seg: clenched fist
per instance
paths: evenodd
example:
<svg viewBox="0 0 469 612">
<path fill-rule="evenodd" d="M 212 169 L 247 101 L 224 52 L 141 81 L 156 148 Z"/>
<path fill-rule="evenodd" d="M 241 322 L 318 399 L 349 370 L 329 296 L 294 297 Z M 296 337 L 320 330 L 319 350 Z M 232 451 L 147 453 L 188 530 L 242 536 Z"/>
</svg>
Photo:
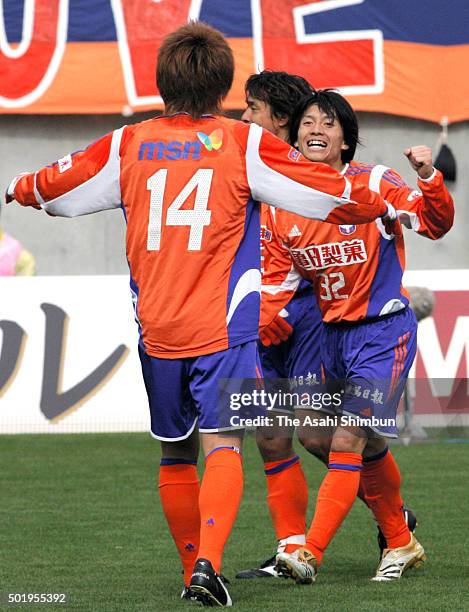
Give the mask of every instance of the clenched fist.
<svg viewBox="0 0 469 612">
<path fill-rule="evenodd" d="M 432 152 L 430 148 L 424 145 L 417 145 L 404 150 L 404 154 L 408 159 L 412 167 L 418 174 L 420 178 L 425 179 L 429 178 L 432 174 L 434 170 L 432 156 Z"/>
</svg>

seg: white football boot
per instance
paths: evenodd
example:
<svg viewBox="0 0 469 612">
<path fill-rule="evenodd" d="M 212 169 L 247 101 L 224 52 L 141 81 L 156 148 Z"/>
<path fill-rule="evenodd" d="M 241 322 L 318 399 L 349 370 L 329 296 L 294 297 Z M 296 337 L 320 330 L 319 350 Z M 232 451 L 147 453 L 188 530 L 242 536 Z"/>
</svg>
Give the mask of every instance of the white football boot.
<svg viewBox="0 0 469 612">
<path fill-rule="evenodd" d="M 413 567 L 417 568 L 422 566 L 426 558 L 424 549 L 411 532 L 411 539 L 409 544 L 403 547 L 392 549 L 385 549 L 375 575 L 371 580 L 374 581 L 391 581 L 400 579 L 405 571 Z"/>
<path fill-rule="evenodd" d="M 297 584 L 311 584 L 315 582 L 317 573 L 317 560 L 311 552 L 304 548 L 301 548 L 292 553 L 288 553 L 282 552 L 277 554 L 275 570 L 281 575 L 286 578 L 291 578 L 295 580 Z"/>
</svg>

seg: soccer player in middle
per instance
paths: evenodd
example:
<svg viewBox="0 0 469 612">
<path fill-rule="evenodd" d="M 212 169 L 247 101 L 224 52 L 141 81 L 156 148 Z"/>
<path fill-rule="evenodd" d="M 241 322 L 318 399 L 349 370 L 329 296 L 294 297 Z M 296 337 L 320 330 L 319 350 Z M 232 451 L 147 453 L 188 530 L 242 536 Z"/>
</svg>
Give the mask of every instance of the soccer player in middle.
<svg viewBox="0 0 469 612">
<path fill-rule="evenodd" d="M 262 305 L 261 311 L 259 352 L 265 381 L 274 387 L 277 383 L 286 387 L 289 381 L 311 392 L 322 392 L 322 375 L 320 347 L 323 324 L 312 283 L 300 275 L 288 251 L 277 239 L 274 208 L 265 204 L 261 208 L 261 238 L 263 266 Z M 299 456 L 295 453 L 293 444 L 294 428 L 285 425 L 274 427 L 257 427 L 256 441 L 264 462 L 267 490 L 267 501 L 277 540 L 277 552 L 292 552 L 305 544 L 306 514 L 308 499 L 308 488 Z M 250 76 L 245 86 L 247 107 L 241 118 L 247 123 L 256 123 L 284 140 L 288 141 L 291 118 L 298 103 L 314 91 L 310 84 L 301 76 L 275 71 L 264 71 Z M 308 435 L 299 439 L 305 448 L 327 466 L 332 429 L 324 427 L 315 431 L 309 430 Z M 277 577 L 275 554 L 256 567 L 238 572 L 237 579 Z M 405 507 L 404 514 L 411 531 L 415 530 L 416 518 L 411 511 Z M 378 525 L 378 541 L 381 553 L 386 547 L 386 541 Z M 300 232 L 297 224 L 293 224 L 289 232 L 291 239 Z M 358 495 L 366 504 L 361 487 Z"/>
<path fill-rule="evenodd" d="M 322 320 L 311 283 L 303 279 L 291 263 L 285 283 L 294 295 L 280 317 L 277 313 L 275 295 L 283 299 L 282 286 L 273 286 L 269 302 L 269 312 L 261 311 L 259 352 L 265 381 L 286 380 L 304 376 L 317 383 L 321 381 L 321 363 L 318 349 L 322 325 Z M 263 460 L 267 487 L 267 502 L 278 542 L 277 552 L 292 552 L 305 543 L 306 515 L 308 499 L 308 488 L 299 456 L 294 452 L 293 442 L 294 428 L 284 427 L 258 427 L 256 434 L 257 444 Z M 287 142 L 293 110 L 304 96 L 312 95 L 313 89 L 303 77 L 284 72 L 264 71 L 250 76 L 245 86 L 247 107 L 242 116 L 245 122 L 257 124 L 270 131 Z M 264 203 L 261 208 L 261 232 L 262 260 L 267 268 L 275 268 L 276 250 L 281 249 L 272 239 L 273 211 Z M 276 554 L 257 567 L 239 572 L 236 577 L 241 579 L 278 576 L 275 570 Z M 262 318 L 267 318 L 269 325 L 263 325 Z M 275 312 L 274 322 L 267 316 Z M 263 283 L 263 293 L 270 288 Z"/>
</svg>

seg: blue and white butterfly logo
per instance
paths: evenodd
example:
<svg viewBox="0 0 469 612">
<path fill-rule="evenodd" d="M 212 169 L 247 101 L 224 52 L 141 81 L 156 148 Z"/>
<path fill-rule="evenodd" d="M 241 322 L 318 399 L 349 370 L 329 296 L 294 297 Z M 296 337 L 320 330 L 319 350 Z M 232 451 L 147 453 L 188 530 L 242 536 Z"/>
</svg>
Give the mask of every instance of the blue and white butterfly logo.
<svg viewBox="0 0 469 612">
<path fill-rule="evenodd" d="M 353 234 L 356 230 L 356 225 L 339 225 L 339 229 L 340 233 L 344 235 L 348 235 Z"/>
</svg>

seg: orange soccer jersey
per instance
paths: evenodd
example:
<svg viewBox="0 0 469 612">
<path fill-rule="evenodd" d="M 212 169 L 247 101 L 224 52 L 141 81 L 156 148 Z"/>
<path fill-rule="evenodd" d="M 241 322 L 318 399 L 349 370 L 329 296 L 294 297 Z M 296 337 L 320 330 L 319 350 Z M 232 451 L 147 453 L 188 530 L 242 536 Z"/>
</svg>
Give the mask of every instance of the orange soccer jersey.
<svg viewBox="0 0 469 612">
<path fill-rule="evenodd" d="M 351 322 L 378 317 L 401 309 L 408 304 L 408 294 L 401 284 L 405 261 L 403 225 L 431 239 L 438 239 L 450 229 L 453 223 L 454 209 L 452 198 L 444 184 L 441 173 L 436 170 L 430 180 L 418 180 L 420 191 L 411 189 L 396 172 L 384 166 L 352 162 L 345 167 L 344 175 L 354 184 L 368 185 L 394 206 L 400 220 L 386 225 L 379 219 L 372 223 L 362 225 L 348 224 L 335 225 L 309 220 L 286 212 L 263 207 L 263 244 L 264 264 L 261 324 L 266 326 L 293 296 L 302 278 L 306 278 L 314 284 L 315 294 L 325 322 L 334 323 L 346 321 Z"/>
<path fill-rule="evenodd" d="M 348 179 L 325 165 L 308 162 L 296 151 L 261 128 L 222 117 L 205 116 L 198 121 L 183 113 L 123 127 L 102 138 L 85 150 L 65 157 L 38 172 L 19 176 L 10 185 L 8 193 L 21 203 L 41 208 L 54 215 L 73 216 L 122 207 L 127 223 L 126 246 L 136 318 L 140 326 L 142 345 L 148 354 L 155 357 L 180 358 L 209 354 L 257 338 L 260 293 L 259 200 L 309 217 L 340 223 L 364 223 L 386 213 L 384 200 L 363 185 L 352 186 Z"/>
</svg>

